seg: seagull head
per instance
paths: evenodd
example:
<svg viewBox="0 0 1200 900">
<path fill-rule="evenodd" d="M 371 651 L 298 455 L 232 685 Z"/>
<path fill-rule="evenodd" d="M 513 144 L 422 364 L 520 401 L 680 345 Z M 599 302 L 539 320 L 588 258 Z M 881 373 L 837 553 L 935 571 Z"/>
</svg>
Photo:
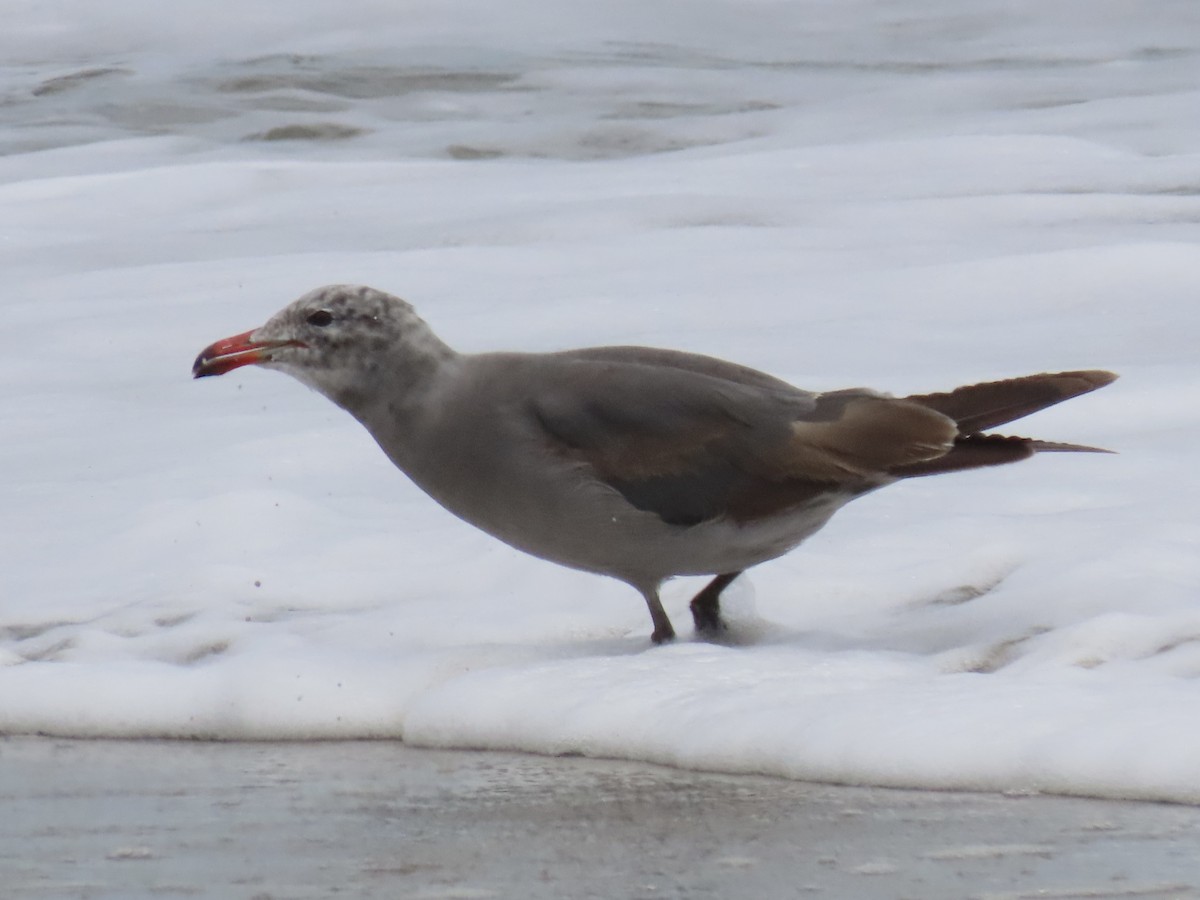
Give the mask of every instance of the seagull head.
<svg viewBox="0 0 1200 900">
<path fill-rule="evenodd" d="M 192 371 L 195 378 L 223 374 L 249 364 L 283 371 L 348 409 L 376 388 L 393 381 L 412 382 L 438 361 L 453 355 L 406 301 L 382 291 L 362 285 L 330 285 L 310 291 L 275 314 L 263 326 L 217 341 L 205 348 L 195 360 Z"/>
</svg>

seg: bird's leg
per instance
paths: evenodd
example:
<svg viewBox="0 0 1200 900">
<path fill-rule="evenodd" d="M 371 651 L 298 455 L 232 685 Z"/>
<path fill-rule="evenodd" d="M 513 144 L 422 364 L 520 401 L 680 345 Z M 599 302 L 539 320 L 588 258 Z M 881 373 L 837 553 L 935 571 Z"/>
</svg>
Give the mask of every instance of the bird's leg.
<svg viewBox="0 0 1200 900">
<path fill-rule="evenodd" d="M 651 636 L 652 641 L 657 645 L 674 639 L 675 631 L 661 603 L 658 592 L 657 587 L 652 588 L 643 588 L 642 593 L 646 601 L 654 626 L 654 630 Z"/>
<path fill-rule="evenodd" d="M 690 604 L 696 632 L 706 635 L 713 635 L 725 630 L 726 626 L 720 615 L 719 600 L 721 592 L 740 575 L 741 571 L 718 575 L 696 595 Z"/>
</svg>

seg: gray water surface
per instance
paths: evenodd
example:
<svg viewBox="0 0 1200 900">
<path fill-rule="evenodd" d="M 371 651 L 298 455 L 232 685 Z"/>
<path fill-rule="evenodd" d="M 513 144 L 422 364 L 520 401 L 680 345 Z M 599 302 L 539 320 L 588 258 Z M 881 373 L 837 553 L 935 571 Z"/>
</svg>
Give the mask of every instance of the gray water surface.
<svg viewBox="0 0 1200 900">
<path fill-rule="evenodd" d="M 902 898 L 1176 898 L 1200 896 L 1200 808 L 1053 797 L 944 793 L 817 785 L 759 777 L 703 774 L 629 762 L 458 751 L 425 751 L 390 742 L 268 743 L 127 742 L 0 738 L 0 895 L 7 899 L 200 897 L 265 900 L 288 898 L 779 898 L 791 897 Z"/>
</svg>

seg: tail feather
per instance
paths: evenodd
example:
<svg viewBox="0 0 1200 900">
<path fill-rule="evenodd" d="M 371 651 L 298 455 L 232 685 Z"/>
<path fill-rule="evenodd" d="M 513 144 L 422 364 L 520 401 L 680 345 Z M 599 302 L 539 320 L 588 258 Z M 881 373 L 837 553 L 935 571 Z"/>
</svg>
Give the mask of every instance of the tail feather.
<svg viewBox="0 0 1200 900">
<path fill-rule="evenodd" d="M 1016 438 L 1027 443 L 1034 452 L 1079 452 L 1109 454 L 1114 454 L 1115 451 L 1092 446 L 1061 442 L 1054 442 L 1023 438 Z"/>
<path fill-rule="evenodd" d="M 1021 437 L 990 434 L 982 435 L 974 434 L 957 437 L 949 451 L 939 458 L 892 468 L 889 472 L 894 476 L 906 478 L 1006 464 L 1026 459 L 1038 452 L 1085 452 L 1108 453 L 1112 451 L 1083 445 L 1042 441 Z"/>
<path fill-rule="evenodd" d="M 1093 370 L 1035 375 L 962 387 L 949 392 L 910 396 L 905 399 L 935 410 L 953 419 L 958 425 L 960 433 L 950 450 L 941 457 L 891 469 L 891 473 L 899 477 L 911 477 L 1005 464 L 1025 459 L 1037 452 L 1112 452 L 1099 448 L 1075 444 L 1044 441 L 1020 437 L 979 433 L 987 429 L 1007 423 L 1068 399 L 1093 391 L 1114 381 L 1117 375 L 1105 371 Z"/>
<path fill-rule="evenodd" d="M 956 421 L 962 434 L 975 434 L 1015 420 L 1068 399 L 1093 391 L 1114 381 L 1118 376 L 1106 371 L 1092 370 L 1050 374 L 1046 373 L 961 387 L 948 392 L 909 396 L 905 399 L 938 411 Z"/>
</svg>

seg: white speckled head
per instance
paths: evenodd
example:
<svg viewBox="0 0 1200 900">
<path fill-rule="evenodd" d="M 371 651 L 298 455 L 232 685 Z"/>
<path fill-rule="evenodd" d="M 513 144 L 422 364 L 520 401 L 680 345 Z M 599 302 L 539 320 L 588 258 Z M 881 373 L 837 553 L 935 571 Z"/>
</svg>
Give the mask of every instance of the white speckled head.
<svg viewBox="0 0 1200 900">
<path fill-rule="evenodd" d="M 310 291 L 277 313 L 260 328 L 213 344 L 198 356 L 193 370 L 196 377 L 221 373 L 251 363 L 285 372 L 357 415 L 384 384 L 392 388 L 391 396 L 399 396 L 433 374 L 437 367 L 456 355 L 439 339 L 406 301 L 376 289 L 357 285 L 330 285 Z"/>
</svg>

